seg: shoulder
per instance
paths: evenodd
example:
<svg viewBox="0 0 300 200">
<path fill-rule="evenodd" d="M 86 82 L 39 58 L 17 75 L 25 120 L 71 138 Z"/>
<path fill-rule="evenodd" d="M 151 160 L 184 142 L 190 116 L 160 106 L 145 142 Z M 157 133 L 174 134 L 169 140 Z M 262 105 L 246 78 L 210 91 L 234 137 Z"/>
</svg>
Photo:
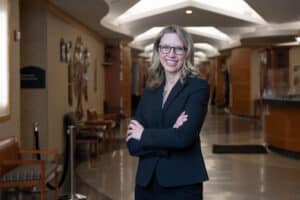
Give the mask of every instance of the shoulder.
<svg viewBox="0 0 300 200">
<path fill-rule="evenodd" d="M 198 77 L 190 77 L 189 79 L 188 77 L 187 84 L 186 82 L 188 88 L 191 90 L 195 91 L 196 90 L 205 90 L 209 89 L 209 86 L 208 81 L 202 78 Z"/>
<path fill-rule="evenodd" d="M 203 79 L 204 78 L 192 77 L 194 78 L 189 78 L 187 82 L 187 88 L 186 86 L 189 95 L 192 96 L 197 96 L 197 98 L 200 98 L 196 101 L 201 101 L 207 103 L 209 99 L 210 93 L 210 88 L 207 80 Z"/>
<path fill-rule="evenodd" d="M 159 93 L 160 90 L 162 86 L 158 87 L 160 88 L 153 88 L 155 89 L 149 88 L 143 88 L 142 95 L 143 96 L 145 97 L 154 95 L 158 93 Z"/>
</svg>

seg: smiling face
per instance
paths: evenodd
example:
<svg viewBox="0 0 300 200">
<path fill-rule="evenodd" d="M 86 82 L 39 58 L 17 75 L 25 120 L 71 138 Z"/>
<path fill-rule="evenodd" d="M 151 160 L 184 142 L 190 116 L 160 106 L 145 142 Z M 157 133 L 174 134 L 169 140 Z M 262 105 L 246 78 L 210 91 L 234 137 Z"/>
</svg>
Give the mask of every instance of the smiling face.
<svg viewBox="0 0 300 200">
<path fill-rule="evenodd" d="M 162 37 L 159 44 L 159 57 L 161 65 L 162 65 L 167 76 L 171 75 L 172 76 L 179 76 L 180 74 L 180 70 L 184 62 L 186 54 L 186 50 L 182 42 L 176 33 L 167 33 L 162 36 Z"/>
</svg>

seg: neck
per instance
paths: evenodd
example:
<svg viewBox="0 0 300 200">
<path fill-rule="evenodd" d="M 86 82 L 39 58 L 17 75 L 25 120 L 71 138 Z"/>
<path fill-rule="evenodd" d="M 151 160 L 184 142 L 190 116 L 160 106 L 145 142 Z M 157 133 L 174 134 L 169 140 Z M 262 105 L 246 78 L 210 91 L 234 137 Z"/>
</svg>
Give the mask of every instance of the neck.
<svg viewBox="0 0 300 200">
<path fill-rule="evenodd" d="M 165 76 L 166 74 L 166 80 L 165 84 L 167 88 L 172 88 L 179 79 L 180 78 L 180 74 L 179 73 L 175 74 L 167 74 L 166 72 Z"/>
</svg>

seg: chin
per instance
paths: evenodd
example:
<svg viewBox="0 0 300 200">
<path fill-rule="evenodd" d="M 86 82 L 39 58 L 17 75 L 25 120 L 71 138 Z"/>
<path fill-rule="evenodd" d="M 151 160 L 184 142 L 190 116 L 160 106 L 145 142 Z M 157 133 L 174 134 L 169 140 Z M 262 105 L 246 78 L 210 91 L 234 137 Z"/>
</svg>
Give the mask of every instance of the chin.
<svg viewBox="0 0 300 200">
<path fill-rule="evenodd" d="M 166 72 L 174 74 L 179 73 L 180 69 L 181 68 L 175 68 L 169 69 L 171 68 L 165 68 L 165 70 Z"/>
</svg>

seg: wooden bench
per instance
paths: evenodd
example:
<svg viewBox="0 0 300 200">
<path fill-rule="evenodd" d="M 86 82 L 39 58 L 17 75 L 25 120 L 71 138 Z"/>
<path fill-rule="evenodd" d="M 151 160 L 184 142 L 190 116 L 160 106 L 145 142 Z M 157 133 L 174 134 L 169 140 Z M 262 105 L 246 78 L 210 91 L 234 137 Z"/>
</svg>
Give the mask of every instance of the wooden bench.
<svg viewBox="0 0 300 200">
<path fill-rule="evenodd" d="M 1 139 L 0 142 L 0 188 L 7 188 L 30 187 L 40 187 L 40 200 L 46 200 L 46 185 L 47 179 L 54 175 L 56 184 L 57 186 L 57 171 L 59 162 L 59 158 L 57 150 L 21 150 L 19 147 L 19 143 L 15 137 L 8 137 L 10 138 Z M 47 156 L 51 155 L 54 157 L 50 160 L 28 160 L 22 159 L 22 155 L 29 154 L 33 155 L 36 154 L 47 155 Z M 57 198 L 58 189 L 56 186 L 55 197 Z"/>
<path fill-rule="evenodd" d="M 77 130 L 75 140 L 76 144 L 88 144 L 89 149 L 89 153 L 92 154 L 92 146 L 95 146 L 95 155 L 97 156 L 100 151 L 100 143 L 104 137 L 104 135 L 107 129 L 105 125 L 101 125 L 95 124 L 97 125 L 91 124 L 87 124 L 83 123 L 85 124 L 78 124 L 77 126 Z"/>
<path fill-rule="evenodd" d="M 113 132 L 113 128 L 115 128 L 119 122 L 118 115 L 114 113 L 103 114 L 99 114 L 93 109 L 87 109 L 87 119 L 85 122 L 86 125 L 93 126 L 101 125 L 106 127 L 105 137 L 111 140 L 112 139 L 114 138 Z"/>
</svg>

